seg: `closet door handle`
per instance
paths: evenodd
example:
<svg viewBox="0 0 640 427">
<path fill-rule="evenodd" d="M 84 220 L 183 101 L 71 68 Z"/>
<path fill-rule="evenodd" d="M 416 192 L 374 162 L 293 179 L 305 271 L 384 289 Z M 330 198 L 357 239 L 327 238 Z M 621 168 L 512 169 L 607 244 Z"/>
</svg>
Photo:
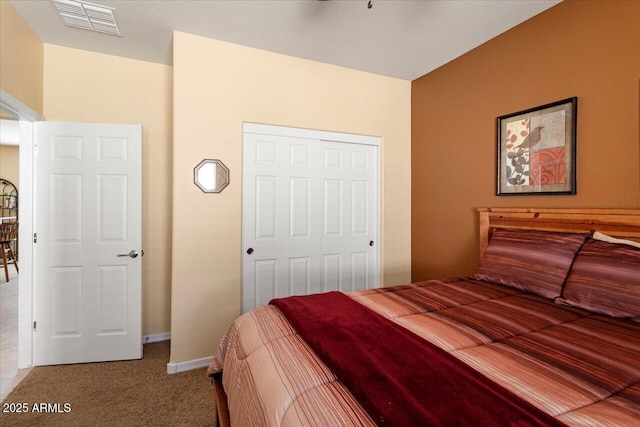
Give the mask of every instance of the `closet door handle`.
<svg viewBox="0 0 640 427">
<path fill-rule="evenodd" d="M 250 255 L 254 252 L 254 249 L 253 248 L 250 248 L 245 252 Z"/>
</svg>

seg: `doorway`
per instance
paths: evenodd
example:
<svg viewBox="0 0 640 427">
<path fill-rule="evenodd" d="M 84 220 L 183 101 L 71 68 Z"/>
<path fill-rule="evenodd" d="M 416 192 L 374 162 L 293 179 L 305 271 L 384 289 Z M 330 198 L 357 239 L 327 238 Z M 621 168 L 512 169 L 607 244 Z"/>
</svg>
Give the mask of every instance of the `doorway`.
<svg viewBox="0 0 640 427">
<path fill-rule="evenodd" d="M 0 113 L 3 119 L 13 121 L 11 125 L 19 128 L 19 135 L 13 144 L 17 144 L 17 159 L 18 165 L 13 165 L 17 169 L 18 177 L 17 181 L 20 194 L 20 208 L 18 212 L 18 219 L 21 225 L 18 238 L 20 275 L 19 276 L 20 286 L 18 287 L 15 269 L 10 271 L 12 285 L 16 288 L 9 292 L 12 297 L 2 301 L 10 305 L 12 323 L 11 340 L 17 345 L 7 346 L 12 353 L 10 361 L 11 366 L 5 365 L 2 374 L 3 398 L 26 374 L 32 363 L 31 354 L 31 331 L 30 327 L 32 315 L 31 308 L 31 242 L 29 238 L 32 229 L 31 216 L 31 207 L 32 185 L 30 172 L 32 168 L 32 122 L 42 120 L 42 116 L 3 90 L 0 90 Z M 8 360 L 2 355 L 3 361 Z"/>
<path fill-rule="evenodd" d="M 31 172 L 33 168 L 33 122 L 44 119 L 41 115 L 5 91 L 0 89 L 0 110 L 4 114 L 18 119 L 20 124 L 19 151 L 19 163 L 20 207 L 18 218 L 20 225 L 18 239 L 20 250 L 20 286 L 18 292 L 18 365 L 20 369 L 32 366 L 32 344 L 31 340 L 32 308 L 32 256 L 33 214 L 32 207 L 33 185 Z"/>
<path fill-rule="evenodd" d="M 19 303 L 18 299 L 19 279 L 15 265 L 9 264 L 0 269 L 0 340 L 2 344 L 0 351 L 0 375 L 1 379 L 0 400 L 4 400 L 7 396 L 21 381 L 31 369 L 18 369 L 18 321 Z M 19 118 L 2 113 L 0 117 L 0 224 L 17 220 L 19 181 Z M 15 254 L 18 245 L 15 240 L 11 245 Z M 5 249 L 0 246 L 0 251 Z"/>
</svg>

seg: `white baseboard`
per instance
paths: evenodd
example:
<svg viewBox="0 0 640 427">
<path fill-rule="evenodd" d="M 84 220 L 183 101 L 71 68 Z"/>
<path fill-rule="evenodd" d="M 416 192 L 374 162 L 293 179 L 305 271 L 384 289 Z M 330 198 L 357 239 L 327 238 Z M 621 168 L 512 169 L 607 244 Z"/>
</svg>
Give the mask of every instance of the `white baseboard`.
<svg viewBox="0 0 640 427">
<path fill-rule="evenodd" d="M 167 363 L 167 374 L 174 374 L 204 367 L 208 367 L 214 357 L 211 356 L 204 358 L 184 362 L 176 363 Z"/>
<path fill-rule="evenodd" d="M 170 332 L 166 332 L 164 333 L 155 334 L 144 336 L 143 335 L 142 340 L 143 344 L 170 340 L 171 336 Z"/>
<path fill-rule="evenodd" d="M 178 363 L 167 363 L 167 374 L 174 374 L 204 367 L 208 367 L 213 357 L 209 357 Z M 165 332 L 167 333 L 154 334 L 143 337 L 143 344 L 170 340 L 171 336 L 170 332 Z"/>
</svg>

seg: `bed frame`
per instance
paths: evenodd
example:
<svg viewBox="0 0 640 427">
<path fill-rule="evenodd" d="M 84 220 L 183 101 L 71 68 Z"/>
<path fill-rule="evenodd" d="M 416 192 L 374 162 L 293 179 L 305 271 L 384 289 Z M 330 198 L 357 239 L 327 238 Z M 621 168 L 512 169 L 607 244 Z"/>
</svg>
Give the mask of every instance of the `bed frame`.
<svg viewBox="0 0 640 427">
<path fill-rule="evenodd" d="M 480 257 L 485 252 L 494 229 L 502 228 L 563 232 L 584 233 L 597 231 L 612 236 L 640 242 L 640 210 L 626 209 L 548 209 L 526 208 L 478 208 L 480 224 Z"/>
<path fill-rule="evenodd" d="M 640 242 L 640 209 L 557 209 L 535 208 L 477 208 L 479 216 L 480 256 L 485 252 L 493 231 L 500 228 L 565 232 L 582 232 L 586 233 L 597 231 L 614 237 L 628 239 Z M 222 373 L 217 373 L 212 378 L 215 390 L 217 417 L 217 425 L 221 427 L 227 427 L 231 426 L 227 400 L 227 396 L 222 385 Z"/>
<path fill-rule="evenodd" d="M 214 374 L 211 380 L 214 386 L 215 392 L 217 427 L 230 427 L 231 425 L 226 393 L 223 388 L 222 383 L 222 372 Z"/>
</svg>

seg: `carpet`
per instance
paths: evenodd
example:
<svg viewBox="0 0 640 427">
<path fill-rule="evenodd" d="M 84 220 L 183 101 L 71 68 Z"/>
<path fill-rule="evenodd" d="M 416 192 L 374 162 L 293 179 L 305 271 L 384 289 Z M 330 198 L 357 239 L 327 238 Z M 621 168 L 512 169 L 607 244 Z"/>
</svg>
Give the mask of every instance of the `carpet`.
<svg viewBox="0 0 640 427">
<path fill-rule="evenodd" d="M 215 426 L 214 388 L 206 375 L 206 367 L 169 376 L 166 371 L 169 354 L 169 341 L 144 345 L 142 360 L 36 367 L 26 377 L 4 400 L 0 414 L 0 425 L 9 426 Z M 26 413 L 14 413 L 19 408 L 27 409 Z"/>
</svg>

